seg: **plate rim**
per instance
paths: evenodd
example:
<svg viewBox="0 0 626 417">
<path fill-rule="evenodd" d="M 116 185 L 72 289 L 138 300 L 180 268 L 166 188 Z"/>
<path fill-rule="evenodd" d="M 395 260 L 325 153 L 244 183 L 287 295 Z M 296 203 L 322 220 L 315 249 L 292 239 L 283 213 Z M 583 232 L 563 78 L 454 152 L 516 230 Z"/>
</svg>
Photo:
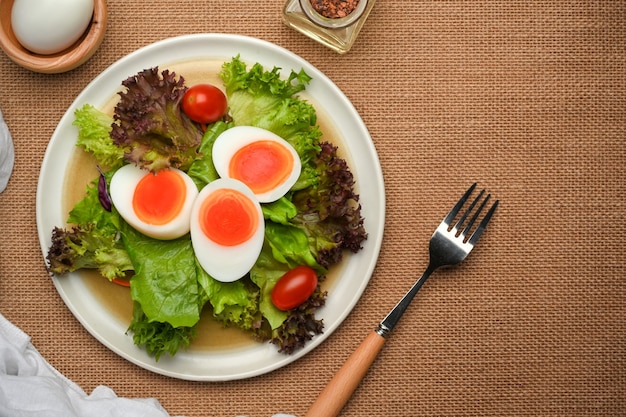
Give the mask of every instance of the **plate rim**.
<svg viewBox="0 0 626 417">
<path fill-rule="evenodd" d="M 157 58 L 162 51 L 175 46 L 194 45 L 199 42 L 210 42 L 239 45 L 242 49 L 251 48 L 266 55 L 277 55 L 291 63 L 298 64 L 282 70 L 303 68 L 313 79 L 306 91 L 328 90 L 340 99 L 345 111 L 352 115 L 361 135 L 359 144 L 372 164 L 367 175 L 371 175 L 375 180 L 377 201 L 365 204 L 363 208 L 372 211 L 376 208 L 377 216 L 369 218 L 364 215 L 368 237 L 363 246 L 369 248 L 367 263 L 360 285 L 353 291 L 352 298 L 331 324 L 325 321 L 324 332 L 308 342 L 305 347 L 291 355 L 278 354 L 275 346 L 268 343 L 256 345 L 254 350 L 261 352 L 271 359 L 268 364 L 249 371 L 227 374 L 201 375 L 175 370 L 177 358 L 192 355 L 196 358 L 206 356 L 199 353 L 180 352 L 174 357 L 162 358 L 157 362 L 138 347 L 128 349 L 126 345 L 124 349 L 102 336 L 76 308 L 67 289 L 68 285 L 61 281 L 67 278 L 52 277 L 54 285 L 66 306 L 80 323 L 94 338 L 121 357 L 138 366 L 155 373 L 183 380 L 204 381 L 224 381 L 250 378 L 273 371 L 297 360 L 312 351 L 330 336 L 341 325 L 357 304 L 366 288 L 374 272 L 382 245 L 385 220 L 385 189 L 383 175 L 377 151 L 365 123 L 349 99 L 328 77 L 307 61 L 289 50 L 270 42 L 248 36 L 218 33 L 197 33 L 166 38 L 144 46 L 117 60 L 93 78 L 75 98 L 61 118 L 51 137 L 42 160 L 36 195 L 36 222 L 44 263 L 50 242 L 50 231 L 43 226 L 51 223 L 42 211 L 46 188 L 50 181 L 51 159 L 59 149 L 60 133 L 73 121 L 73 111 L 86 102 L 92 90 L 102 84 L 107 84 L 107 77 L 117 79 L 115 88 L 119 88 L 123 79 L 136 73 L 140 70 L 128 70 L 137 64 Z M 260 62 L 266 69 L 273 64 L 263 63 L 264 59 L 248 58 L 256 52 L 252 52 L 241 59 L 247 62 Z M 182 61 L 182 58 L 153 63 L 164 67 Z M 355 174 L 359 195 L 363 195 L 359 179 L 362 175 Z M 241 52 L 234 50 L 223 59 L 229 59 Z M 188 56 L 183 59 L 200 59 L 203 55 L 199 53 L 194 56 Z M 61 177 L 64 185 L 67 170 L 64 166 Z M 121 71 L 128 72 L 123 77 L 111 75 Z M 349 254 L 350 258 L 356 260 L 363 250 L 357 254 Z M 215 57 L 209 50 L 205 57 Z M 346 146 L 351 153 L 357 148 Z M 111 89 L 107 93 L 110 97 L 115 90 Z M 65 225 L 65 218 L 61 223 L 56 226 Z M 70 145 L 74 148 L 76 139 Z M 354 172 L 355 168 L 351 163 L 350 167 Z M 344 136 L 343 143 L 349 142 Z M 122 335 L 128 339 L 133 337 Z"/>
</svg>

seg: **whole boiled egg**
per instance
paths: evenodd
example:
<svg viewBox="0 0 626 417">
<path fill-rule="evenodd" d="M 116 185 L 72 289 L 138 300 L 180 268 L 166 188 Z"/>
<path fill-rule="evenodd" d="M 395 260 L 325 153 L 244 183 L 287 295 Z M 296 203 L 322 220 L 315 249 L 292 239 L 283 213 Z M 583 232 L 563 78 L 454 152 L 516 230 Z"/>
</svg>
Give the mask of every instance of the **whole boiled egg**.
<svg viewBox="0 0 626 417">
<path fill-rule="evenodd" d="M 21 45 L 33 52 L 45 55 L 57 53 L 71 46 L 83 35 L 92 19 L 94 4 L 94 0 L 14 0 L 11 12 L 11 23 L 15 36 Z"/>
<path fill-rule="evenodd" d="M 191 211 L 198 192 L 196 185 L 186 173 L 175 168 L 164 169 L 155 174 L 141 169 L 133 164 L 128 164 L 117 170 L 110 181 L 110 195 L 114 206 L 125 221 L 138 231 L 150 237 L 163 240 L 171 240 L 182 236 L 189 232 Z"/>
<path fill-rule="evenodd" d="M 212 152 L 213 163 L 220 177 L 237 179 L 247 185 L 253 191 L 260 203 L 268 203 L 277 200 L 288 192 L 291 187 L 296 183 L 301 171 L 301 161 L 295 149 L 286 141 L 277 135 L 265 129 L 249 126 L 237 126 L 224 131 L 215 141 Z"/>
<path fill-rule="evenodd" d="M 190 225 L 191 238 L 194 251 L 200 265 L 208 274 L 217 280 L 224 282 L 232 282 L 246 275 L 255 263 L 261 251 L 263 244 L 265 226 L 260 204 L 251 190 L 244 184 L 237 180 L 226 178 L 220 178 L 206 185 L 200 192 L 193 206 Z"/>
</svg>

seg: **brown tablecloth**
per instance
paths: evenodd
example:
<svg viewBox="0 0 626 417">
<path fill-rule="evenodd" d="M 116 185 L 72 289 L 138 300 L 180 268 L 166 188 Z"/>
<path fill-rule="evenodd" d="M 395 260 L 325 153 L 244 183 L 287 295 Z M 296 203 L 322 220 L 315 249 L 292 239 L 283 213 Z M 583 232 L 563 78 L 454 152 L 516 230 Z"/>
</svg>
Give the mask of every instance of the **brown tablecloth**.
<svg viewBox="0 0 626 417">
<path fill-rule="evenodd" d="M 478 248 L 461 267 L 437 274 L 424 287 L 342 414 L 346 416 L 626 416 L 626 221 L 626 2 L 615 0 L 585 1 L 378 1 L 351 52 L 341 56 L 281 24 L 282 1 L 109 1 L 109 27 L 104 43 L 92 59 L 72 72 L 56 75 L 35 74 L 20 67 L 0 53 L 0 106 L 15 141 L 16 165 L 7 189 L 0 197 L 0 313 L 33 337 L 34 344 L 50 363 L 89 392 L 101 383 L 128 397 L 156 397 L 172 415 L 265 417 L 279 411 L 302 415 L 341 364 L 421 273 L 428 260 L 428 239 L 450 204 L 471 182 L 478 181 L 501 200 L 501 206 Z M 247 380 L 213 383 L 183 381 L 151 373 L 117 356 L 88 334 L 68 310 L 46 274 L 36 232 L 35 199 L 39 168 L 49 139 L 62 114 L 88 82 L 116 60 L 141 47 L 164 38 L 198 32 L 243 34 L 273 42 L 307 59 L 335 82 L 355 105 L 371 132 L 384 172 L 387 200 L 386 228 L 378 266 L 360 302 L 340 328 L 311 354 L 275 372 Z"/>
</svg>

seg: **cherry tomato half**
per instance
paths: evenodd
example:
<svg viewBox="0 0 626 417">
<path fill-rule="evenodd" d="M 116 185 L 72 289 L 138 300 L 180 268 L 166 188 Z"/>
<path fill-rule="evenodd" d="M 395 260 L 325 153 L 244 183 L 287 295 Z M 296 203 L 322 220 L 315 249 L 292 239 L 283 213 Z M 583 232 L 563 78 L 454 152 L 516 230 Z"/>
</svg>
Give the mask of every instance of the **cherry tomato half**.
<svg viewBox="0 0 626 417">
<path fill-rule="evenodd" d="M 191 119 L 196 122 L 205 124 L 212 123 L 222 118 L 227 113 L 227 99 L 223 92 L 216 86 L 208 84 L 198 84 L 189 88 L 185 93 L 182 100 L 182 108 L 185 114 Z"/>
<path fill-rule="evenodd" d="M 317 286 L 318 280 L 316 272 L 311 268 L 307 266 L 298 266 L 285 273 L 278 281 L 272 291 L 271 298 L 274 305 L 279 309 L 284 311 L 292 309 L 298 306 L 308 299 L 312 294 Z"/>
</svg>

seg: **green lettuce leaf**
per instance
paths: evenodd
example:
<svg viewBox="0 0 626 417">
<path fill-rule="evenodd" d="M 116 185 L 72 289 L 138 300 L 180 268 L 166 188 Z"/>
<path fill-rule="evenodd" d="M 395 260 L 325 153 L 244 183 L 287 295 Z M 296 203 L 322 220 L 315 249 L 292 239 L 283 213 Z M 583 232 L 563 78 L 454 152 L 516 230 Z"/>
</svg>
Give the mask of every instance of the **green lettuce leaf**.
<svg viewBox="0 0 626 417">
<path fill-rule="evenodd" d="M 273 258 L 279 262 L 288 266 L 290 269 L 300 265 L 307 265 L 320 272 L 326 272 L 324 268 L 320 266 L 312 252 L 307 235 L 301 228 L 274 223 L 272 222 L 266 222 L 265 231 L 265 240 L 271 249 Z"/>
<path fill-rule="evenodd" d="M 72 124 L 78 128 L 78 133 L 77 146 L 82 147 L 85 151 L 94 155 L 103 169 L 113 169 L 118 168 L 125 162 L 123 160 L 126 149 L 118 146 L 114 144 L 110 136 L 114 119 L 110 116 L 89 104 L 86 104 L 74 111 L 75 119 Z"/>
<path fill-rule="evenodd" d="M 197 335 L 196 326 L 188 327 L 174 327 L 168 323 L 163 323 L 154 321 L 150 321 L 141 308 L 140 303 L 134 302 L 132 320 L 127 332 L 133 332 L 133 341 L 138 346 L 143 346 L 148 354 L 152 355 L 157 362 L 163 353 L 167 353 L 172 357 L 180 350 L 188 347 Z"/>
<path fill-rule="evenodd" d="M 265 244 L 257 261 L 250 272 L 250 277 L 260 290 L 259 303 L 259 310 L 262 312 L 263 316 L 268 322 L 272 330 L 277 328 L 288 318 L 288 313 L 280 310 L 275 307 L 271 300 L 271 292 L 277 281 L 290 269 L 289 266 L 276 260 L 273 255 L 271 247 Z"/>
<path fill-rule="evenodd" d="M 136 231 L 132 227 L 125 225 L 122 236 L 135 270 L 135 274 L 131 281 L 131 298 L 140 304 L 143 311 L 150 321 L 169 323 L 174 327 L 192 327 L 199 321 L 201 308 L 196 270 L 196 260 L 188 234 L 178 239 L 164 241 L 150 238 Z"/>
<path fill-rule="evenodd" d="M 261 206 L 264 218 L 278 224 L 289 225 L 291 220 L 298 214 L 297 209 L 293 203 L 286 197 L 281 197 L 281 198 L 272 203 L 262 204 Z"/>
<path fill-rule="evenodd" d="M 100 203 L 98 185 L 99 178 L 96 178 L 87 185 L 85 195 L 70 211 L 67 222 L 69 223 L 82 225 L 92 223 L 102 232 L 107 232 L 111 234 L 116 234 L 120 230 L 120 226 L 123 221 L 121 217 L 115 208 L 110 211 L 106 210 Z M 111 170 L 104 174 L 108 185 L 115 170 Z"/>
<path fill-rule="evenodd" d="M 192 179 L 200 191 L 205 185 L 206 185 L 219 177 L 212 160 L 212 151 L 213 145 L 218 136 L 233 125 L 220 121 L 218 121 L 208 127 L 203 136 L 198 152 L 199 155 L 191 165 L 187 173 Z"/>
<path fill-rule="evenodd" d="M 258 307 L 259 289 L 244 279 L 227 283 L 217 281 L 209 275 L 198 265 L 198 281 L 204 297 L 212 307 L 213 315 L 217 320 L 228 326 L 234 325 L 245 330 L 249 330 L 257 327 L 261 319 Z"/>
</svg>

